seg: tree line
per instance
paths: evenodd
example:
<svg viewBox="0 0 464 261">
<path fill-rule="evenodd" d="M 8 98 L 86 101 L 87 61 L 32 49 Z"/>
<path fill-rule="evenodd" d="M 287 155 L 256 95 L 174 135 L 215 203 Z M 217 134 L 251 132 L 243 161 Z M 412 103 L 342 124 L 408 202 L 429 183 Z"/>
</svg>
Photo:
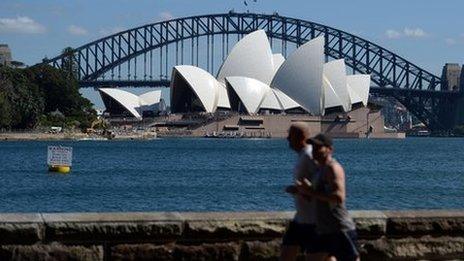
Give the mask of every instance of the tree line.
<svg viewBox="0 0 464 261">
<path fill-rule="evenodd" d="M 5 66 L 0 66 L 0 129 L 33 129 L 42 126 L 59 126 L 71 128 L 79 128 L 83 130 L 91 126 L 92 122 L 96 119 L 96 112 L 92 107 L 92 103 L 87 99 L 80 95 L 78 83 L 72 69 L 68 70 L 57 69 L 48 65 L 38 65 L 26 68 L 12 68 Z"/>
</svg>

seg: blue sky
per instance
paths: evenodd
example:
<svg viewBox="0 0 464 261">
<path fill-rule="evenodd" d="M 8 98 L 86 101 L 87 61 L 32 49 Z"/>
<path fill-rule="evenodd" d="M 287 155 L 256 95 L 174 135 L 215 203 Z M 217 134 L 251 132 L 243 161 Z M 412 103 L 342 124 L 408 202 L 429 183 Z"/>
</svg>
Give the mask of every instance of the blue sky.
<svg viewBox="0 0 464 261">
<path fill-rule="evenodd" d="M 50 58 L 58 54 L 66 46 L 77 47 L 91 41 L 121 30 L 169 18 L 211 13 L 222 13 L 233 9 L 238 12 L 246 11 L 262 13 L 272 13 L 276 11 L 282 15 L 318 22 L 353 33 L 379 44 L 424 68 L 436 74 L 440 74 L 442 66 L 447 62 L 464 63 L 464 1 L 458 0 L 435 1 L 429 0 L 391 0 L 387 1 L 365 0 L 300 1 L 290 0 L 247 0 L 248 8 L 242 0 L 123 0 L 0 0 L 0 43 L 8 43 L 13 52 L 13 58 L 32 66 L 46 56 Z"/>
</svg>

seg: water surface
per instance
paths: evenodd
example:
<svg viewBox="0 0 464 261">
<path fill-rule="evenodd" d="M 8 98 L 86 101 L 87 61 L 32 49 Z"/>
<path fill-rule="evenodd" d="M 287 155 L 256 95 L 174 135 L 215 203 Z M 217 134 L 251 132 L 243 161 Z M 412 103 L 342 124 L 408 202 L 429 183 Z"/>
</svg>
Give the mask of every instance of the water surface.
<svg viewBox="0 0 464 261">
<path fill-rule="evenodd" d="M 292 183 L 291 170 L 297 156 L 288 147 L 285 140 L 219 139 L 159 139 L 151 141 L 130 141 L 0 142 L 0 212 L 73 212 L 96 211 L 236 211 L 259 210 L 290 210 L 294 207 L 291 198 L 282 191 L 285 185 Z M 464 139 L 438 138 L 408 138 L 404 140 L 345 139 L 335 141 L 335 157 L 345 166 L 347 177 L 348 205 L 349 209 L 439 209 L 464 208 Z M 68 175 L 48 173 L 46 163 L 47 145 L 64 145 L 73 147 L 74 152 L 72 172 Z"/>
</svg>

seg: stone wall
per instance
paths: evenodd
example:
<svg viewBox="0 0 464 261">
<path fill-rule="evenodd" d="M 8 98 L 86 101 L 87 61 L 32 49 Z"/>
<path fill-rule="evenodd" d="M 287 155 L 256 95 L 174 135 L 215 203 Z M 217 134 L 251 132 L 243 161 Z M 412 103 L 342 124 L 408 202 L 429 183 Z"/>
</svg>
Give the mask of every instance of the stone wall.
<svg viewBox="0 0 464 261">
<path fill-rule="evenodd" d="M 277 260 L 279 252 L 281 236 L 293 214 L 292 212 L 225 212 L 203 213 L 155 212 L 151 213 L 101 213 L 25 214 L 0 214 L 0 260 Z M 464 258 L 464 211 L 455 211 L 352 211 L 360 238 L 359 242 L 363 260 L 448 260 Z"/>
</svg>

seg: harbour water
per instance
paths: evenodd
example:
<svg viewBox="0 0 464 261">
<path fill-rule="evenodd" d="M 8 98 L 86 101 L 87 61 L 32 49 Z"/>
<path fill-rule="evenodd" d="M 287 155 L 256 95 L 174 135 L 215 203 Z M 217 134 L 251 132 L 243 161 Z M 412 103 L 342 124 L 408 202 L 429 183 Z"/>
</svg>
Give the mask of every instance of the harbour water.
<svg viewBox="0 0 464 261">
<path fill-rule="evenodd" d="M 0 212 L 82 212 L 143 211 L 231 211 L 292 210 L 293 201 L 283 190 L 284 186 L 292 183 L 291 172 L 296 156 L 288 147 L 284 139 L 158 139 L 149 141 L 120 141 L 0 142 Z M 377 140 L 367 139 L 335 140 L 335 157 L 346 167 L 348 198 L 348 208 L 354 209 L 439 209 L 464 208 L 464 139 L 452 138 L 408 138 L 403 140 Z M 47 172 L 46 157 L 48 145 L 72 146 L 74 150 L 72 173 L 66 175 Z"/>
</svg>

